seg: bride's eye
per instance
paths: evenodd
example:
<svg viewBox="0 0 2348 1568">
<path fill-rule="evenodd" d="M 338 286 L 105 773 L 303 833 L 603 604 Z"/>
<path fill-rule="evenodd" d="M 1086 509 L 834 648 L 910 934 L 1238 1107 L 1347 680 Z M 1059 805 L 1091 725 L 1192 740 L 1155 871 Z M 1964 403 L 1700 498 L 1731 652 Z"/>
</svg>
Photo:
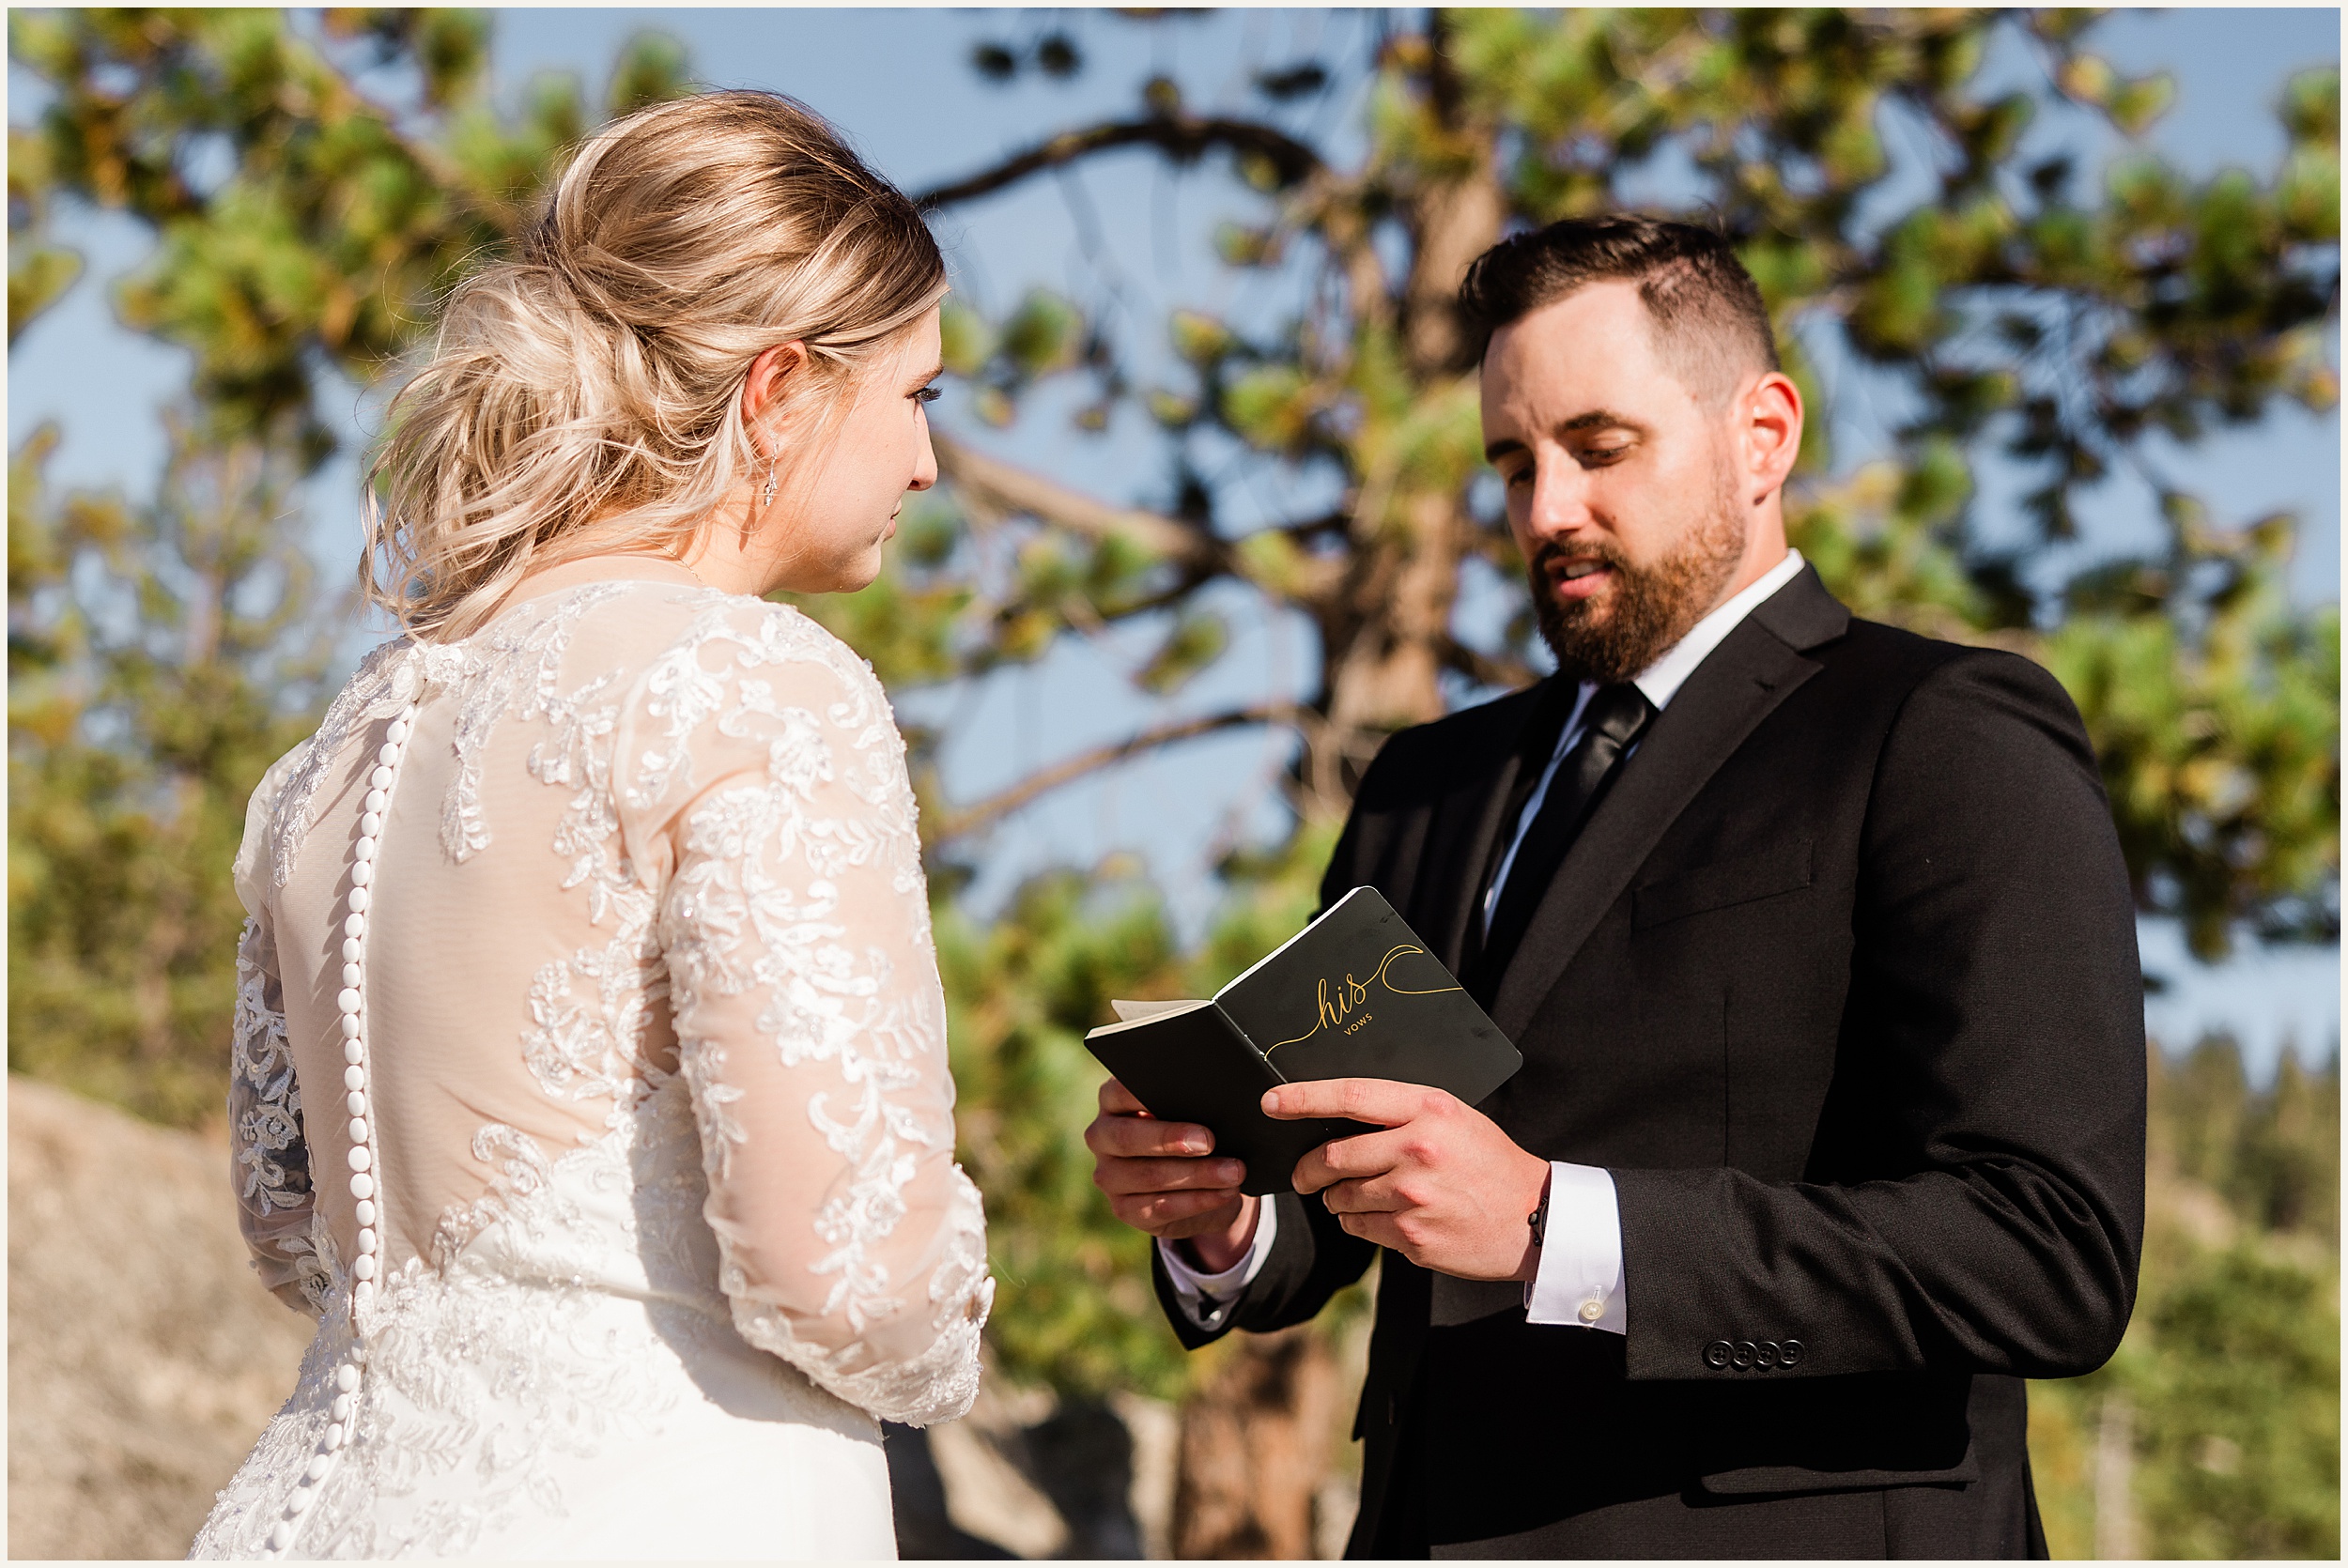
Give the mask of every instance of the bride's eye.
<svg viewBox="0 0 2348 1568">
<path fill-rule="evenodd" d="M 942 389 L 935 384 L 923 387 L 912 394 L 918 402 L 924 404 L 933 403 L 942 396 Z"/>
</svg>

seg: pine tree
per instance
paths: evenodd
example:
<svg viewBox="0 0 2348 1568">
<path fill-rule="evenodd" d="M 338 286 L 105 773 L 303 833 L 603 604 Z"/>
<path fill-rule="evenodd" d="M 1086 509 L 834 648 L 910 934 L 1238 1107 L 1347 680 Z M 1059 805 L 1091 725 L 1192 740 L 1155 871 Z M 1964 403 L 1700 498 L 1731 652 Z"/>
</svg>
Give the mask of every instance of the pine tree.
<svg viewBox="0 0 2348 1568">
<path fill-rule="evenodd" d="M 979 801 L 955 798 L 926 735 L 914 736 L 963 1095 L 965 1155 L 988 1193 L 1002 1294 L 993 1344 L 1002 1372 L 1087 1400 L 1129 1385 L 1188 1397 L 1198 1422 L 1294 1406 L 1326 1373 L 1332 1332 L 1182 1358 L 1138 1284 L 1145 1243 L 1109 1220 L 1075 1140 L 1097 1073 L 1079 1042 L 1110 994 L 1166 994 L 1225 978 L 1300 922 L 1349 794 L 1384 734 L 1536 674 L 1529 609 L 1499 511 L 1482 500 L 1472 343 L 1451 302 L 1465 262 L 1513 227 L 1632 204 L 1721 224 L 1759 281 L 1814 416 L 1788 506 L 1796 543 L 1859 613 L 2044 659 L 2086 714 L 2142 908 L 2180 918 L 2204 957 L 2244 933 L 2338 936 L 2338 609 L 2296 609 L 2284 590 L 2292 519 L 2227 526 L 2149 455 L 2292 403 L 2326 409 L 2338 392 L 2324 346 L 2338 318 L 2338 70 L 2294 78 L 2277 103 L 2289 149 L 2275 169 L 2188 178 L 2134 143 L 2099 177 L 2020 151 L 2031 118 L 2070 104 L 2136 138 L 2167 103 L 2167 79 L 2124 80 L 2093 52 L 2088 12 L 1586 11 L 1386 13 L 1370 55 L 1265 62 L 1251 111 L 1202 114 L 1162 77 L 1123 115 L 1067 130 L 922 195 L 939 212 L 1136 148 L 1247 193 L 1256 216 L 1212 237 L 1225 266 L 1263 276 L 1284 303 L 1268 325 L 1178 310 L 1163 325 L 1182 374 L 1145 386 L 1110 325 L 1046 290 L 995 319 L 951 305 L 947 359 L 983 423 L 1007 423 L 1055 377 L 1090 386 L 1082 428 L 1137 405 L 1163 433 L 1164 475 L 1153 492 L 1094 497 L 993 455 L 983 430 L 939 441 L 948 492 L 913 510 L 887 576 L 863 594 L 811 604 L 903 691 L 1035 662 L 1068 636 L 1146 627 L 1157 647 L 1127 673 L 1140 692 L 1170 693 L 1228 653 L 1232 604 L 1309 626 L 1320 651 L 1311 690 L 1136 731 Z M 10 340 L 80 272 L 51 222 L 60 200 L 126 211 L 155 231 L 158 252 L 114 293 L 123 320 L 193 357 L 173 480 L 151 509 L 41 493 L 39 437 L 11 462 L 11 1061 L 182 1122 L 199 1116 L 224 1052 L 233 908 L 224 875 L 243 794 L 315 701 L 323 606 L 301 580 L 283 495 L 332 445 L 315 408 L 322 374 L 378 383 L 468 259 L 509 243 L 564 148 L 594 122 L 576 81 L 542 79 L 509 111 L 487 96 L 488 23 L 471 12 L 12 12 L 10 55 L 52 95 L 35 124 L 10 126 Z M 1272 726 L 1293 736 L 1289 837 L 1225 862 L 1228 904 L 1201 951 L 1181 952 L 1160 896 L 1126 868 L 1045 876 L 984 922 L 960 898 L 993 825 L 1058 787 L 1201 736 Z M 2081 495 L 2123 469 L 2152 479 L 2164 542 L 2139 557 L 2064 573 Z M 1290 1536 L 1312 1502 L 1259 1478 L 1259 1496 L 1219 1499 L 1217 1551 Z M 648 37 L 614 67 L 606 114 L 684 90 L 683 52 Z M 983 47 L 972 64 L 1007 85 L 1085 69 L 1074 38 Z M 1976 474 L 1992 463 L 2030 474 L 2030 537 L 2015 546 L 1976 503 Z M 1881 451 L 1835 453 L 1832 392 L 1899 412 Z M 1253 521 L 1237 492 L 1262 472 L 1332 499 L 1307 515 Z M 1316 132 L 1331 93 L 1367 81 L 1360 155 Z M 1990 93 L 1980 67 L 2002 41 L 2039 64 L 2036 85 Z M 1516 593 L 1500 625 L 1463 621 L 1463 588 Z M 2310 1201 L 2278 1154 L 2259 1179 L 2284 1207 Z M 1923 177 L 1886 143 L 1894 120 L 1931 152 Z M 1682 198 L 1631 200 L 1663 163 L 1681 171 Z"/>
</svg>

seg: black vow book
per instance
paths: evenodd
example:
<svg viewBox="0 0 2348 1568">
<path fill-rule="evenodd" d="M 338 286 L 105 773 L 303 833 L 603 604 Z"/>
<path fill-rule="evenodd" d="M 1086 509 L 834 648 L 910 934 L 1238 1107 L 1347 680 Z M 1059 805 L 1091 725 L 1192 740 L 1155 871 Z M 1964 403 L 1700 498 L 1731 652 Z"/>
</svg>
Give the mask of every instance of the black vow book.
<svg viewBox="0 0 2348 1568">
<path fill-rule="evenodd" d="M 1375 889 L 1357 886 L 1313 923 L 1206 1001 L 1113 1003 L 1121 1022 L 1089 1031 L 1087 1047 L 1158 1119 L 1203 1124 L 1215 1134 L 1215 1153 L 1245 1162 L 1244 1191 L 1258 1195 L 1290 1191 L 1296 1161 L 1320 1144 L 1367 1130 L 1345 1119 L 1277 1120 L 1261 1113 L 1262 1092 L 1280 1083 L 1351 1077 L 1380 1078 L 1439 1087 L 1473 1106 L 1514 1074 L 1522 1059 L 1481 1008 Z"/>
</svg>

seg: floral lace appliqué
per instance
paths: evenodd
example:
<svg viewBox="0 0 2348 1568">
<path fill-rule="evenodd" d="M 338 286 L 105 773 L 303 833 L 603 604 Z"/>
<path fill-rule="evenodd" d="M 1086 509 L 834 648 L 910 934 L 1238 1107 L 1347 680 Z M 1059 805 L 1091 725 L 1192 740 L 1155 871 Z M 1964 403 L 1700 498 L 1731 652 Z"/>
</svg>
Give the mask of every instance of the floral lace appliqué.
<svg viewBox="0 0 2348 1568">
<path fill-rule="evenodd" d="M 548 879 L 586 915 L 591 938 L 530 975 L 520 1035 L 480 1046 L 515 1051 L 549 1100 L 594 1106 L 603 1130 L 558 1148 L 496 1121 L 478 1129 L 467 1152 L 491 1176 L 486 1192 L 442 1211 L 425 1256 L 380 1260 L 361 1393 L 342 1415 L 333 1374 L 352 1353 L 351 1275 L 314 1202 L 310 1152 L 266 918 L 248 925 L 241 949 L 230 1101 L 239 1199 L 264 1279 L 323 1318 L 301 1387 L 220 1500 L 194 1555 L 253 1555 L 332 1422 L 348 1422 L 344 1460 L 303 1518 L 298 1550 L 326 1556 L 453 1555 L 598 1504 L 572 1480 L 616 1444 L 644 1446 L 708 1405 L 693 1368 L 748 1364 L 774 1416 L 876 1442 L 867 1415 L 926 1423 L 965 1411 L 977 1389 L 980 1334 L 992 1302 L 979 1194 L 955 1166 L 944 1022 L 904 746 L 870 668 L 797 612 L 705 592 L 609 582 L 533 600 L 456 645 L 394 642 L 364 660 L 310 742 L 291 755 L 253 840 L 283 889 L 312 826 L 313 803 L 367 727 L 410 703 L 454 703 L 455 776 L 440 809 L 440 852 L 464 864 L 494 842 L 483 785 L 515 752 L 491 741 L 527 725 L 518 764 L 560 799 Z M 736 1161 L 770 1138 L 810 1152 L 802 1221 L 761 1237 L 756 1267 L 811 1283 L 809 1305 L 787 1312 L 766 1298 L 736 1239 L 703 1217 Z M 602 610 L 678 627 L 648 660 L 594 666 L 592 618 Z M 753 1104 L 732 1071 L 756 1062 L 790 1073 L 791 1095 Z M 852 883 L 871 914 L 877 888 L 891 945 L 860 937 L 842 906 Z M 693 1008 L 723 998 L 734 1008 L 722 1034 L 691 1035 Z M 921 1226 L 909 1230 L 908 1183 L 926 1170 Z M 672 1012 L 679 1038 L 674 1069 L 654 1056 Z M 403 1173 L 387 1155 L 381 1190 L 394 1207 Z M 377 1040 L 377 1070 L 396 1070 L 396 1042 Z"/>
<path fill-rule="evenodd" d="M 239 945 L 237 996 L 232 1026 L 231 1085 L 228 1111 L 240 1174 L 239 1197 L 261 1215 L 307 1211 L 313 1203 L 307 1145 L 303 1138 L 301 1101 L 283 1015 L 268 999 L 268 979 L 255 961 L 259 923 L 248 917 Z"/>
<path fill-rule="evenodd" d="M 924 1281 L 893 1277 L 882 1254 L 908 1211 L 904 1191 L 920 1160 L 950 1149 L 950 1117 L 914 1110 L 913 1099 L 943 1068 L 945 1030 L 903 746 L 871 670 L 805 618 L 780 611 L 746 627 L 736 619 L 707 617 L 648 673 L 646 710 L 667 746 L 646 746 L 630 798 L 643 806 L 687 793 L 696 782 L 685 739 L 702 729 L 765 750 L 763 776 L 707 790 L 682 820 L 681 860 L 662 925 L 679 1024 L 681 1068 L 693 1087 L 713 1182 L 730 1180 L 735 1155 L 749 1138 L 728 1069 L 729 1053 L 771 1050 L 786 1069 L 829 1068 L 807 1081 L 804 1116 L 845 1167 L 813 1217 L 821 1248 L 805 1267 L 827 1286 L 821 1310 L 859 1330 L 906 1311 L 911 1288 L 938 1336 L 918 1365 L 873 1366 L 860 1345 L 828 1350 L 799 1336 L 787 1314 L 757 1299 L 729 1236 L 719 1229 L 721 1280 L 745 1336 L 801 1367 L 832 1391 L 896 1420 L 934 1421 L 975 1391 L 977 1337 L 991 1301 L 978 1204 L 955 1199 L 946 1249 Z M 884 877 L 927 974 L 900 974 L 881 947 L 860 942 L 842 916 L 840 880 L 852 875 Z M 752 1039 L 710 1038 L 693 1026 L 704 1000 L 761 994 Z M 780 671 L 811 665 L 821 710 L 780 698 Z M 817 806 L 827 785 L 847 791 L 855 808 Z"/>
</svg>

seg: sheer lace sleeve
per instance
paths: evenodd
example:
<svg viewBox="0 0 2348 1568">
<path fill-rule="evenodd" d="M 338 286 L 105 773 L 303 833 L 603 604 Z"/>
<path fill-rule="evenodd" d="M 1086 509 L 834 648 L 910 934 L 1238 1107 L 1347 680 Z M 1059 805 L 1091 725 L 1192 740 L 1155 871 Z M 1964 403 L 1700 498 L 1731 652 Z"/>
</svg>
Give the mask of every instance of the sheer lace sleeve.
<svg viewBox="0 0 2348 1568">
<path fill-rule="evenodd" d="M 332 1284 L 312 1235 L 314 1206 L 301 1096 L 288 1040 L 269 902 L 268 846 L 272 811 L 283 780 L 302 753 L 299 747 L 267 773 L 248 803 L 245 835 L 235 866 L 235 885 L 248 914 L 239 943 L 227 1111 L 232 1147 L 232 1175 L 241 1230 L 264 1284 L 288 1305 L 319 1316 Z"/>
<path fill-rule="evenodd" d="M 794 611 L 738 603 L 710 615 L 646 673 L 637 737 L 622 736 L 621 756 L 639 760 L 626 796 L 673 859 L 657 930 L 668 965 L 681 1066 L 695 1100 L 710 1189 L 706 1213 L 719 1242 L 722 1284 L 741 1333 L 840 1396 L 881 1417 L 919 1425 L 962 1415 L 976 1392 L 980 1332 L 992 1300 L 979 1194 L 953 1160 L 954 1129 L 944 1015 L 903 746 L 877 682 L 838 642 Z"/>
</svg>

